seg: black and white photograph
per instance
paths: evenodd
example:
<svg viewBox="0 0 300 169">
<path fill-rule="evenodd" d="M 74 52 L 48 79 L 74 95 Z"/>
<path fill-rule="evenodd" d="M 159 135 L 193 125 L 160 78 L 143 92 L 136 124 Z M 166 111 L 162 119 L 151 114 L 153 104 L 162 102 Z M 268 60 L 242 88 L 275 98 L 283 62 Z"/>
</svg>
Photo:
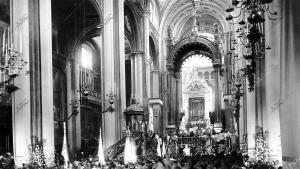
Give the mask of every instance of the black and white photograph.
<svg viewBox="0 0 300 169">
<path fill-rule="evenodd" d="M 0 169 L 300 169 L 300 0 L 0 0 Z"/>
</svg>

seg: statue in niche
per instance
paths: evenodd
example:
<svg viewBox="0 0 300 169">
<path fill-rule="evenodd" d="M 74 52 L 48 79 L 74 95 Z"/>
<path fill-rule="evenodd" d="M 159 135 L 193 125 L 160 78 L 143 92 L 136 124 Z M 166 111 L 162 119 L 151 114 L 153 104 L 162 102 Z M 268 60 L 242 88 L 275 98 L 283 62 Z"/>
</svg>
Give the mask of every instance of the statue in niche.
<svg viewBox="0 0 300 169">
<path fill-rule="evenodd" d="M 173 31 L 171 27 L 172 26 L 169 26 L 167 31 L 168 33 L 168 37 L 171 39 L 173 39 Z"/>
</svg>

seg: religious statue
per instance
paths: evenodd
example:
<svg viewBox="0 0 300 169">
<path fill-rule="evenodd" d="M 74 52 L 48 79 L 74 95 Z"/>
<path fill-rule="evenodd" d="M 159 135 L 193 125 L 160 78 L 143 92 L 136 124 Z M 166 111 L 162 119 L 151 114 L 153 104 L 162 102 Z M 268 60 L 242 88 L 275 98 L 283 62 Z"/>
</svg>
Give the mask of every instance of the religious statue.
<svg viewBox="0 0 300 169">
<path fill-rule="evenodd" d="M 167 31 L 168 33 L 168 37 L 171 39 L 173 39 L 173 31 L 171 27 L 172 26 L 169 26 Z"/>
</svg>

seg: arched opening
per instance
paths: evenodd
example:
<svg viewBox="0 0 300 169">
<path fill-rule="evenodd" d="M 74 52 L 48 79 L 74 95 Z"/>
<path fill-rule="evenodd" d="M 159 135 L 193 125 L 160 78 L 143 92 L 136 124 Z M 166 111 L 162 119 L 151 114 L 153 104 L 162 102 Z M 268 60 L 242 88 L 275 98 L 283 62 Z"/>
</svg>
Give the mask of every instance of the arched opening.
<svg viewBox="0 0 300 169">
<path fill-rule="evenodd" d="M 214 84 L 215 86 L 214 80 L 210 79 L 208 75 L 209 72 L 213 72 L 213 68 L 212 61 L 204 55 L 192 55 L 185 60 L 182 65 L 181 69 L 182 97 L 182 109 L 181 109 L 183 117 L 180 123 L 180 131 L 187 134 L 187 133 L 191 132 L 195 133 L 205 129 L 210 126 L 209 113 L 214 110 L 214 104 L 215 100 L 214 97 L 215 89 Z"/>
<path fill-rule="evenodd" d="M 81 56 L 80 54 L 81 59 L 80 57 L 81 66 L 87 69 L 92 70 L 93 68 L 93 58 L 92 49 L 86 44 L 82 44 L 81 47 Z"/>
<path fill-rule="evenodd" d="M 137 87 L 136 87 L 139 82 L 136 80 L 137 74 L 141 74 L 138 71 L 138 67 L 137 65 L 139 61 L 137 61 L 141 58 L 139 57 L 138 56 L 141 50 L 141 45 L 142 45 L 141 41 L 142 39 L 140 34 L 140 30 L 139 24 L 137 18 L 138 14 L 137 14 L 133 3 L 129 1 L 125 1 L 124 4 L 124 26 L 125 48 L 125 72 L 126 100 L 126 107 L 129 107 L 131 103 L 132 99 L 137 99 Z"/>
<path fill-rule="evenodd" d="M 81 148 L 85 153 L 87 155 L 92 154 L 96 151 L 98 142 L 97 142 L 99 127 L 101 124 L 101 117 L 98 112 L 101 110 L 101 85 L 100 72 L 98 72 L 100 65 L 98 57 L 97 46 L 94 42 L 97 41 L 97 37 L 93 39 L 85 42 L 81 44 L 79 48 L 80 54 L 78 58 L 79 66 L 79 77 L 80 105 L 80 114 L 81 136 Z M 84 91 L 88 93 L 88 96 L 84 95 Z"/>
<path fill-rule="evenodd" d="M 187 115 L 188 119 L 196 121 L 199 120 L 207 126 L 209 127 L 209 112 L 214 112 L 216 117 L 216 122 L 213 126 L 217 129 L 221 129 L 222 126 L 221 121 L 220 81 L 219 77 L 220 69 L 220 54 L 215 44 L 208 39 L 204 37 L 193 36 L 184 39 L 176 43 L 170 51 L 167 61 L 167 67 L 169 71 L 168 82 L 168 93 L 170 93 L 168 98 L 169 102 L 167 106 L 168 112 L 168 124 L 178 129 L 183 116 Z M 211 72 L 216 72 L 214 80 L 211 77 Z"/>
<path fill-rule="evenodd" d="M 98 27 L 102 20 L 101 11 L 96 7 L 97 3 L 93 0 L 77 2 L 70 0 L 63 1 L 57 0 L 51 0 L 52 25 L 53 77 L 53 90 L 54 92 L 53 99 L 55 110 L 54 114 L 55 140 L 56 152 L 60 153 L 62 145 L 63 129 L 62 121 L 71 116 L 74 111 L 78 112 L 76 116 L 72 116 L 67 123 L 67 133 L 69 149 L 72 155 L 76 152 L 82 151 L 87 155 L 92 152 L 90 150 L 96 148 L 96 140 L 99 135 L 99 128 L 101 121 L 101 117 L 98 112 L 101 111 L 101 54 L 100 50 L 102 47 L 101 40 L 101 33 Z M 88 96 L 83 96 L 82 91 L 87 91 Z M 87 145 L 92 149 L 86 149 Z"/>
</svg>

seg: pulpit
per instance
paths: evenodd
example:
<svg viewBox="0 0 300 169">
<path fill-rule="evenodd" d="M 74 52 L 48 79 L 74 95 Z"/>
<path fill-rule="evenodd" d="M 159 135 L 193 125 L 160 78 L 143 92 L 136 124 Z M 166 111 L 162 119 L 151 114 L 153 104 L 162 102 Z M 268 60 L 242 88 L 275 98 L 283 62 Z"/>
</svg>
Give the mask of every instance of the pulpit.
<svg viewBox="0 0 300 169">
<path fill-rule="evenodd" d="M 141 106 L 137 104 L 135 100 L 132 100 L 132 102 L 130 106 L 125 109 L 124 114 L 125 112 L 126 123 L 127 129 L 129 129 L 133 134 L 138 133 L 142 133 L 144 127 L 142 126 L 146 124 L 142 124 L 145 122 L 145 115 L 144 110 Z"/>
</svg>

